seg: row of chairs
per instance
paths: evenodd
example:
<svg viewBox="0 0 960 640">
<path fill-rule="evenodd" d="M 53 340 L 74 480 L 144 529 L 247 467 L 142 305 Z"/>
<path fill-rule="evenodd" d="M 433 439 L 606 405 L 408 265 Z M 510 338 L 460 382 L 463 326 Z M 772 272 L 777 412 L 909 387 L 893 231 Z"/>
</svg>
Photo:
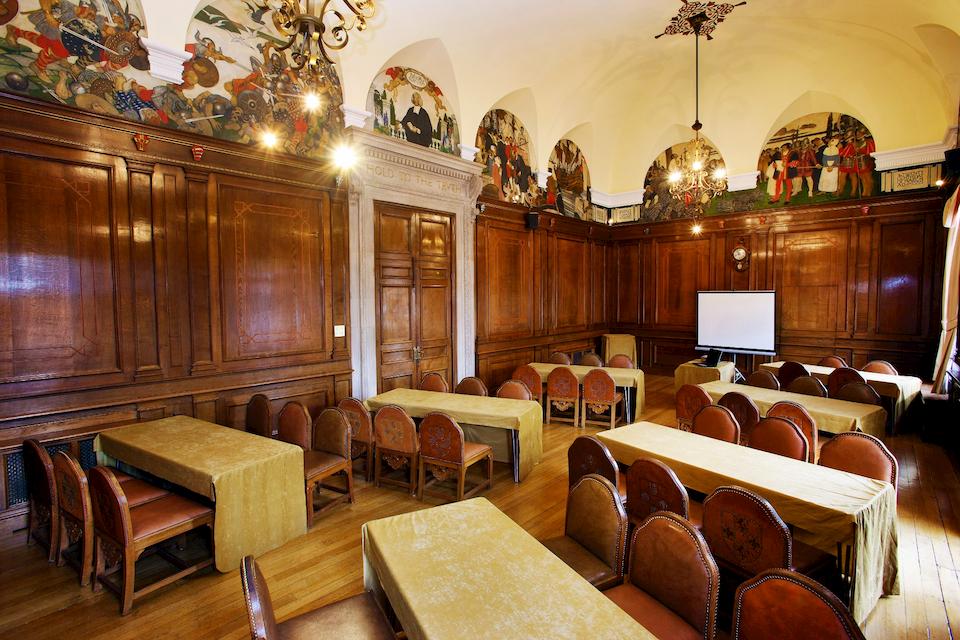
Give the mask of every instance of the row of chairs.
<svg viewBox="0 0 960 640">
<path fill-rule="evenodd" d="M 546 422 L 567 422 L 584 428 L 587 424 L 597 424 L 612 429 L 623 420 L 623 409 L 618 416 L 617 407 L 622 405 L 624 397 L 622 392 L 617 392 L 615 382 L 608 372 L 601 368 L 593 369 L 587 373 L 581 383 L 571 369 L 561 366 L 553 369 L 548 375 L 546 383 L 546 397 L 539 396 L 535 399 L 546 406 Z M 541 375 L 529 365 L 521 365 L 514 370 L 512 380 L 521 382 L 530 389 L 544 389 Z"/>
<path fill-rule="evenodd" d="M 38 441 L 28 438 L 23 445 L 24 459 L 29 501 L 27 542 L 38 541 L 48 548 L 48 561 L 59 566 L 69 563 L 78 570 L 80 586 L 91 584 L 96 593 L 106 586 L 119 595 L 121 615 L 129 613 L 136 599 L 211 565 L 213 561 L 213 542 L 214 512 L 209 506 L 105 466 L 94 467 L 85 472 L 77 459 L 67 452 L 58 450 L 52 458 Z M 209 528 L 210 554 L 197 562 L 185 560 L 169 549 L 167 543 L 173 540 L 176 547 L 182 551 L 185 533 L 203 527 Z M 175 571 L 137 590 L 136 585 L 136 563 L 140 557 L 154 552 L 173 566 Z"/>
<path fill-rule="evenodd" d="M 837 367 L 829 374 L 826 386 L 817 378 L 811 375 L 809 371 L 803 364 L 793 361 L 786 361 L 775 375 L 765 370 L 759 370 L 752 373 L 746 378 L 746 385 L 784 391 L 819 397 L 825 397 L 878 406 L 882 404 L 880 396 L 859 371 L 845 366 Z M 874 371 L 885 369 L 881 372 L 896 371 L 888 362 L 882 361 L 874 361 L 867 365 L 862 371 Z"/>
<path fill-rule="evenodd" d="M 505 382 L 497 389 L 495 396 L 499 398 L 505 398 L 530 401 L 534 399 L 534 395 L 530 388 L 521 380 L 511 380 Z M 488 396 L 489 394 L 485 384 L 478 378 L 470 376 L 462 379 L 455 389 L 454 393 L 478 396 Z M 447 393 L 449 388 L 441 373 L 431 372 L 424 375 L 419 384 L 419 390 L 440 392 Z M 539 382 L 539 374 L 536 378 Z"/>
<path fill-rule="evenodd" d="M 862 367 L 860 371 L 885 374 L 890 375 L 899 375 L 897 369 L 889 362 L 885 360 L 872 360 Z M 850 367 L 841 356 L 831 355 L 820 359 L 817 364 L 819 366 L 835 368 Z"/>
<path fill-rule="evenodd" d="M 606 365 L 607 367 L 618 368 L 635 369 L 636 365 L 630 357 L 624 354 L 616 354 L 610 358 Z M 597 353 L 589 352 L 582 355 L 579 365 L 583 366 L 598 367 L 604 367 L 603 361 Z M 570 355 L 563 352 L 556 351 L 551 354 L 549 361 L 552 364 L 558 364 L 570 366 L 574 363 Z"/>
</svg>

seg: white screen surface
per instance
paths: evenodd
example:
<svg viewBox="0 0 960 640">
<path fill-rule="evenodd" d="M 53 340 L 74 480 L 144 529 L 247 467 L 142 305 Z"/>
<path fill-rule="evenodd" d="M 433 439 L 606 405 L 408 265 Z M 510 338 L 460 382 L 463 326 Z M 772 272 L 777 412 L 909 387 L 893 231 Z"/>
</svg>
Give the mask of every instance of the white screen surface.
<svg viewBox="0 0 960 640">
<path fill-rule="evenodd" d="M 728 352 L 775 354 L 775 291 L 698 291 L 697 350 L 716 349 Z"/>
</svg>

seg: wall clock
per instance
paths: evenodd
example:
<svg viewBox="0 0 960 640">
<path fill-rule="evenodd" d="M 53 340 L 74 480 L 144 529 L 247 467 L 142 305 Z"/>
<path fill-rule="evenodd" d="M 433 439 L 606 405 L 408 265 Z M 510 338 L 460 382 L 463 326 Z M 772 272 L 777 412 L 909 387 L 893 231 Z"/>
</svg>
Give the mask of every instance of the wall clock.
<svg viewBox="0 0 960 640">
<path fill-rule="evenodd" d="M 744 271 L 748 268 L 750 253 L 741 240 L 734 248 L 731 253 L 734 263 L 734 268 L 740 272 Z"/>
</svg>

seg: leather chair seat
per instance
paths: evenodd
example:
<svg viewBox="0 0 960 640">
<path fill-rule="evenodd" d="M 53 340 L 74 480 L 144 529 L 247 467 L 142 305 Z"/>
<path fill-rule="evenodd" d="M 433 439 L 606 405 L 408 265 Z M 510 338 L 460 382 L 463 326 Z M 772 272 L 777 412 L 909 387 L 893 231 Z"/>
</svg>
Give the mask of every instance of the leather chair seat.
<svg viewBox="0 0 960 640">
<path fill-rule="evenodd" d="M 562 560 L 582 577 L 599 589 L 604 589 L 617 583 L 620 579 L 617 573 L 591 552 L 568 536 L 561 536 L 542 541 L 542 544 Z"/>
<path fill-rule="evenodd" d="M 304 475 L 306 479 L 322 473 L 336 466 L 341 465 L 347 462 L 346 458 L 335 454 L 321 451 L 304 451 Z"/>
<path fill-rule="evenodd" d="M 133 508 L 163 497 L 170 495 L 170 492 L 160 487 L 138 479 L 128 476 L 127 480 L 121 483 L 121 488 L 127 499 L 129 507 Z"/>
<path fill-rule="evenodd" d="M 605 595 L 650 632 L 658 638 L 673 640 L 702 640 L 703 634 L 689 624 L 681 617 L 642 590 L 631 584 L 626 583 L 604 591 Z"/>
<path fill-rule="evenodd" d="M 212 509 L 195 501 L 176 495 L 172 494 L 130 509 L 133 538 L 135 540 L 144 538 L 173 527 L 186 521 L 212 513 Z"/>
<path fill-rule="evenodd" d="M 118 470 L 115 468 L 111 468 L 114 475 L 118 482 L 122 484 L 131 480 L 135 477 Z"/>
<path fill-rule="evenodd" d="M 464 463 L 468 464 L 473 461 L 483 457 L 493 450 L 490 445 L 472 442 L 464 442 Z"/>
<path fill-rule="evenodd" d="M 324 637 L 336 638 L 340 640 L 394 640 L 393 628 L 369 591 L 354 596 L 306 613 L 278 624 L 279 635 L 286 640 L 310 639 Z"/>
</svg>

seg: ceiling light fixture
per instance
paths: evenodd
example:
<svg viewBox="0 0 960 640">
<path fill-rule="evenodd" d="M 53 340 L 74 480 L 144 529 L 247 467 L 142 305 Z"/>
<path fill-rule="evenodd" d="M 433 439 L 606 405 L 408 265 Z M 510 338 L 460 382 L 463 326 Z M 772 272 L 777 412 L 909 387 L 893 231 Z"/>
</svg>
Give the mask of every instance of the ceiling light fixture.
<svg viewBox="0 0 960 640">
<path fill-rule="evenodd" d="M 261 136 L 261 141 L 264 146 L 271 149 L 275 147 L 278 142 L 278 138 L 276 134 L 271 131 L 264 131 Z"/>
</svg>

